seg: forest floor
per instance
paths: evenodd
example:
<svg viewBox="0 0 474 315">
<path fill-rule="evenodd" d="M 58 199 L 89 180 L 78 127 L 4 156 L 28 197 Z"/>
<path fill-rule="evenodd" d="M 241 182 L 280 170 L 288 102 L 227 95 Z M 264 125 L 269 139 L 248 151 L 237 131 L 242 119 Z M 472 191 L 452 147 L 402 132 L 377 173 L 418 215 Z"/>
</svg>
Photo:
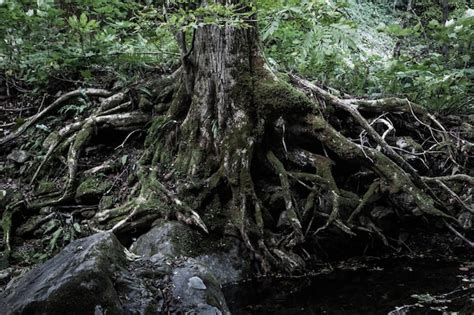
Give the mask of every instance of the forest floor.
<svg viewBox="0 0 474 315">
<path fill-rule="evenodd" d="M 73 202 L 43 207 L 36 211 L 15 213 L 11 219 L 10 257 L 0 257 L 0 285 L 4 285 L 13 277 L 22 273 L 36 264 L 45 261 L 74 239 L 92 234 L 97 231 L 88 224 L 97 212 L 124 203 L 133 192 L 131 183 L 135 182 L 136 165 L 141 155 L 148 126 L 136 126 L 122 131 L 104 128 L 98 131 L 87 147 L 78 163 L 78 171 L 90 175 L 90 179 L 83 176 Z M 59 110 L 57 115 L 47 117 L 20 137 L 21 145 L 0 151 L 0 214 L 4 215 L 7 204 L 16 198 L 29 200 L 53 194 L 63 186 L 63 175 L 69 165 L 66 158 L 59 153 L 52 165 L 38 172 L 38 167 L 47 151 L 41 147 L 52 131 L 86 118 L 94 109 L 95 103 L 86 98 L 69 102 Z M 397 241 L 400 246 L 384 246 L 380 240 L 369 240 L 354 247 L 352 242 L 340 247 L 338 242 L 314 260 L 315 265 L 326 260 L 339 261 L 341 267 L 351 255 L 360 257 L 378 255 L 382 257 L 404 255 L 415 257 L 432 257 L 437 260 L 444 257 L 447 261 L 462 260 L 469 264 L 472 259 L 472 248 L 465 243 L 472 235 L 472 230 L 468 226 L 466 236 L 429 222 L 420 226 L 417 220 L 413 226 L 405 225 L 406 230 Z M 0 91 L 0 137 L 8 136 L 14 128 L 65 93 L 83 86 L 84 82 L 59 80 L 51 82 L 46 89 L 33 91 L 12 80 L 8 82 L 4 81 Z M 153 76 L 138 82 L 133 82 L 127 90 L 133 102 L 142 106 L 140 95 L 150 93 L 148 89 Z M 457 116 L 443 117 L 443 124 L 457 132 L 464 123 L 474 124 L 474 116 Z M 472 203 L 472 187 L 466 186 L 456 190 L 462 193 L 450 197 L 453 204 L 461 197 L 463 203 Z M 147 228 L 141 227 L 121 235 L 121 240 L 126 247 Z M 94 88 L 116 89 L 113 79 L 93 83 Z M 5 250 L 7 245 L 3 242 L 0 249 Z M 7 223 L 4 217 L 2 224 Z"/>
</svg>

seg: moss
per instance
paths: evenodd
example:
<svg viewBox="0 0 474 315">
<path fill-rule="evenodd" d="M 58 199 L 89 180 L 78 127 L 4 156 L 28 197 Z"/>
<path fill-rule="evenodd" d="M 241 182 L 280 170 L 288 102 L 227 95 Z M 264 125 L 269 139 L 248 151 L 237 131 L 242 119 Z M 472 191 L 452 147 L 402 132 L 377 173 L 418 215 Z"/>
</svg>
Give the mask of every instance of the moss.
<svg viewBox="0 0 474 315">
<path fill-rule="evenodd" d="M 43 180 L 38 184 L 37 193 L 40 194 L 45 194 L 53 192 L 56 190 L 56 186 L 54 182 L 49 181 L 45 181 Z"/>
<path fill-rule="evenodd" d="M 145 112 L 151 111 L 152 107 L 153 109 L 153 105 L 152 103 L 147 97 L 142 95 L 143 96 L 140 96 L 138 104 L 139 109 Z"/>
<path fill-rule="evenodd" d="M 96 177 L 89 177 L 82 181 L 76 190 L 75 198 L 77 202 L 90 203 L 95 203 L 99 201 L 100 197 L 112 187 L 112 183 L 108 180 L 102 178 Z"/>
<path fill-rule="evenodd" d="M 89 123 L 86 123 L 81 130 L 77 133 L 73 146 L 76 150 L 80 149 L 82 145 L 84 145 L 90 138 L 93 132 L 93 122 Z"/>
<path fill-rule="evenodd" d="M 112 208 L 112 207 L 114 203 L 114 198 L 111 196 L 103 196 L 100 200 L 99 207 L 99 211 L 107 209 Z"/>
<path fill-rule="evenodd" d="M 314 107 L 310 100 L 303 94 L 284 81 L 268 79 L 266 80 L 256 80 L 254 88 L 254 99 L 260 111 L 263 112 L 265 117 L 270 116 L 278 117 L 282 115 L 298 115 L 302 113 L 310 112 Z"/>
</svg>

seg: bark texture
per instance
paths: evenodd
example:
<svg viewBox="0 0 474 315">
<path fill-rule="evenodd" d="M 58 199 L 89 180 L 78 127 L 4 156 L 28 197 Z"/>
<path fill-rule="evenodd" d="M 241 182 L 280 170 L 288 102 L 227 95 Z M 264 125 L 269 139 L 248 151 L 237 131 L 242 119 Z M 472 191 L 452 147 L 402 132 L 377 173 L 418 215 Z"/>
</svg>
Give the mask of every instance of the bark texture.
<svg viewBox="0 0 474 315">
<path fill-rule="evenodd" d="M 123 147 L 137 126 L 147 125 L 146 138 L 130 180 L 129 197 L 120 205 L 106 207 L 87 220 L 91 230 L 111 230 L 120 235 L 149 228 L 157 218 L 175 219 L 197 228 L 211 239 L 221 239 L 225 235 L 239 238 L 258 263 L 261 271 L 282 270 L 293 272 L 304 269 L 306 261 L 319 257 L 326 245 L 362 243 L 364 247 L 371 239 L 390 248 L 405 247 L 400 235 L 412 225 L 439 223 L 472 246 L 468 238 L 472 230 L 472 159 L 474 135 L 471 122 L 451 122 L 449 127 L 417 105 L 402 99 L 367 100 L 339 97 L 300 77 L 279 78 L 267 68 L 260 49 L 256 27 L 210 26 L 199 27 L 194 33 L 191 46 L 187 48 L 184 34 L 176 34 L 181 48 L 182 67 L 172 75 L 153 83 L 153 97 L 142 97 L 138 105 L 124 93 L 117 93 L 103 100 L 89 118 L 66 126 L 46 141 L 47 153 L 32 177 L 33 183 L 56 152 L 67 151 L 69 167 L 61 192 L 48 196 L 11 202 L 4 213 L 2 223 L 8 253 L 13 215 L 23 209 L 35 210 L 47 206 L 71 205 L 78 177 L 110 169 L 110 161 L 81 173 L 78 162 L 97 129 L 108 128 L 132 131 L 118 148 Z M 20 131 L 0 140 L 0 145 L 12 142 L 47 113 L 33 116 Z M 107 91 L 89 90 L 90 95 L 110 96 Z M 48 107 L 48 111 L 61 105 L 59 100 Z M 220 1 L 226 5 L 241 3 L 237 1 Z"/>
</svg>

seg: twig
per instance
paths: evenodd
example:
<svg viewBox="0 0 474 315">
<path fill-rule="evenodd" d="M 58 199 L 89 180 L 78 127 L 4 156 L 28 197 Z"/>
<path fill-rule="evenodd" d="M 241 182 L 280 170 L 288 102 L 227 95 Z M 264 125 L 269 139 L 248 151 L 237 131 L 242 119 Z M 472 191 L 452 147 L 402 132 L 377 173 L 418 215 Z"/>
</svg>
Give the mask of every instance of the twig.
<svg viewBox="0 0 474 315">
<path fill-rule="evenodd" d="M 15 122 L 10 122 L 12 123 L 8 123 L 2 124 L 1 123 L 0 128 L 6 128 L 11 127 L 15 125 Z"/>
<path fill-rule="evenodd" d="M 33 109 L 34 107 L 15 108 L 10 108 L 0 107 L 0 110 L 4 111 L 15 112 L 21 112 L 27 110 Z"/>
<path fill-rule="evenodd" d="M 114 149 L 115 150 L 119 149 L 120 148 L 124 148 L 124 146 L 128 139 L 135 133 L 141 131 L 143 131 L 143 129 L 137 129 L 133 131 L 127 135 L 127 136 L 121 144 Z"/>
<path fill-rule="evenodd" d="M 467 243 L 470 247 L 474 248 L 474 242 L 471 241 L 464 236 L 459 232 L 451 225 L 444 220 L 443 221 L 444 223 L 448 228 L 449 229 L 461 239 Z"/>
<path fill-rule="evenodd" d="M 422 177 L 422 179 L 428 182 L 436 182 L 437 180 L 446 181 L 464 181 L 474 186 L 474 177 L 464 174 L 456 174 L 454 175 L 445 176 L 433 177 Z"/>
</svg>

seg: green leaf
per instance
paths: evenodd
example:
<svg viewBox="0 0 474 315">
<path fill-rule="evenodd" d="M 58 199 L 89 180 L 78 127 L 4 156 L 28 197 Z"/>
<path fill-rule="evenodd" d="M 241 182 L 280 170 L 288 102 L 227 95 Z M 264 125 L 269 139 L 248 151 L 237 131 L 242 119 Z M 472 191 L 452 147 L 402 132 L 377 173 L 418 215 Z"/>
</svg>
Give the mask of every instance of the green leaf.
<svg viewBox="0 0 474 315">
<path fill-rule="evenodd" d="M 78 233 L 81 233 L 81 227 L 76 221 L 74 224 L 73 222 L 73 226 L 74 230 Z"/>
<path fill-rule="evenodd" d="M 63 229 L 60 227 L 54 232 L 51 239 L 49 243 L 50 250 L 52 250 L 56 247 L 57 243 L 57 242 L 59 238 L 63 233 Z"/>
<path fill-rule="evenodd" d="M 125 166 L 128 160 L 128 155 L 123 155 L 121 158 L 121 162 L 122 166 Z"/>
<path fill-rule="evenodd" d="M 85 12 L 83 12 L 80 16 L 80 20 L 79 20 L 82 27 L 86 27 L 87 25 L 88 20 L 87 16 Z"/>
</svg>

